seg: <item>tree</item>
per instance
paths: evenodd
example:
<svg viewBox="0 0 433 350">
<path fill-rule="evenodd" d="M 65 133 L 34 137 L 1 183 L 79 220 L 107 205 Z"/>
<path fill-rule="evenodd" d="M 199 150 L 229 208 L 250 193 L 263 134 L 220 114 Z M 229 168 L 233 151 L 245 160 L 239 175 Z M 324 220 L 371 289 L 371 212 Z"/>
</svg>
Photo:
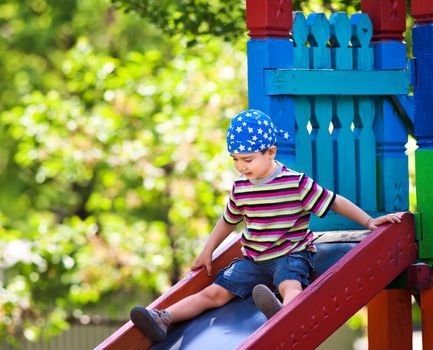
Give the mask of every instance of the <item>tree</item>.
<svg viewBox="0 0 433 350">
<path fill-rule="evenodd" d="M 218 0 L 211 1 L 203 0 L 112 0 L 113 4 L 127 12 L 133 12 L 144 18 L 171 36 L 186 35 L 191 46 L 201 39 L 205 41 L 218 36 L 230 42 L 238 41 L 246 34 L 245 14 L 246 1 Z M 345 11 L 352 14 L 360 9 L 360 0 L 293 0 L 293 11 L 301 11 L 305 13 L 326 11 L 327 12 Z"/>
<path fill-rule="evenodd" d="M 231 115 L 246 106 L 245 56 L 231 45 L 217 40 L 185 50 L 179 41 L 165 37 L 141 20 L 115 12 L 105 1 L 69 1 L 64 14 L 58 2 L 10 1 L 1 3 L 0 45 L 8 55 L 1 55 L 4 92 L 0 98 L 0 168 L 0 266 L 2 273 L 0 284 L 0 337 L 13 342 L 20 333 L 33 340 L 40 335 L 51 335 L 65 328 L 70 315 L 98 312 L 107 316 L 126 318 L 131 304 L 148 302 L 180 278 L 200 247 L 199 240 L 206 236 L 221 210 L 232 175 L 230 163 L 225 154 L 224 131 Z"/>
</svg>

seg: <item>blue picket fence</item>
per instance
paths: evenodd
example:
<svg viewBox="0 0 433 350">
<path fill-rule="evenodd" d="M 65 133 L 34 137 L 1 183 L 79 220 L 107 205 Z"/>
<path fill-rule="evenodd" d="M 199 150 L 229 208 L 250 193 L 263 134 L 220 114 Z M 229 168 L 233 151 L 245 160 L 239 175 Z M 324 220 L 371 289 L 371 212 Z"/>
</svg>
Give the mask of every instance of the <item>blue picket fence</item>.
<svg viewBox="0 0 433 350">
<path fill-rule="evenodd" d="M 287 166 L 310 175 L 322 185 L 350 199 L 374 216 L 389 212 L 409 210 L 408 164 L 405 145 L 408 140 L 408 132 L 412 127 L 407 119 L 403 118 L 392 96 L 406 96 L 409 92 L 409 72 L 407 68 L 405 44 L 398 42 L 370 43 L 374 29 L 367 14 L 355 14 L 348 18 L 346 13 L 333 13 L 328 20 L 324 14 L 311 14 L 306 19 L 302 13 L 294 13 L 292 38 L 251 39 L 248 43 L 249 85 L 249 107 L 262 109 L 271 115 L 278 127 L 287 130 L 293 136 L 292 140 L 278 144 L 278 156 Z M 359 227 L 345 218 L 330 214 L 323 220 L 313 219 L 312 229 L 321 230 L 353 229 Z"/>
</svg>

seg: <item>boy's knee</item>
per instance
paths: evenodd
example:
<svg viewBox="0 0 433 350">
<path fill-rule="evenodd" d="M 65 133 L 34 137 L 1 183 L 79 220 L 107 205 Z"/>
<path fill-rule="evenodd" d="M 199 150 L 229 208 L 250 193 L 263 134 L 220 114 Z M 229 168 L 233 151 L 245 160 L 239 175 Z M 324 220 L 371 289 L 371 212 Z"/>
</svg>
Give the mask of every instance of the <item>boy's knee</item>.
<svg viewBox="0 0 433 350">
<path fill-rule="evenodd" d="M 214 285 L 209 286 L 200 292 L 200 293 L 204 299 L 205 298 L 208 302 L 215 304 L 217 306 L 221 306 L 225 304 L 229 301 L 235 296 L 222 287 L 218 285 L 212 284 Z"/>
</svg>

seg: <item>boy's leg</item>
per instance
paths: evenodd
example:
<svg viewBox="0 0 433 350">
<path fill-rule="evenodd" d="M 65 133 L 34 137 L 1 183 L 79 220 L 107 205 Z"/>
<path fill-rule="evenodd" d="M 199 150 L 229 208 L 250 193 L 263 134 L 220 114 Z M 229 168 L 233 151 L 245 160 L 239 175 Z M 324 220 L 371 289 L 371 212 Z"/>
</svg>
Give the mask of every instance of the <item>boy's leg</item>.
<svg viewBox="0 0 433 350">
<path fill-rule="evenodd" d="M 302 291 L 302 286 L 300 282 L 295 280 L 287 280 L 280 283 L 279 288 L 279 292 L 283 299 L 283 303 L 280 302 L 274 293 L 266 285 L 260 284 L 254 287 L 252 295 L 255 304 L 265 315 L 269 319 L 282 308 L 282 306 L 287 304 L 297 295 Z"/>
<path fill-rule="evenodd" d="M 234 294 L 229 292 L 219 285 L 212 284 L 203 290 L 197 293 L 183 299 L 164 310 L 150 310 L 140 306 L 134 307 L 130 313 L 131 320 L 137 328 L 149 337 L 152 342 L 160 342 L 166 338 L 168 326 L 172 323 L 187 320 L 195 317 L 209 309 L 221 306 L 225 304 L 234 298 Z"/>
<path fill-rule="evenodd" d="M 167 310 L 172 316 L 175 322 L 178 322 L 191 319 L 199 315 L 207 310 L 225 305 L 236 296 L 217 284 L 212 284 L 201 291 L 185 298 L 167 308 Z"/>
<path fill-rule="evenodd" d="M 303 290 L 303 286 L 307 286 L 309 282 L 309 277 L 312 267 L 312 260 L 313 254 L 304 250 L 303 252 L 295 253 L 272 260 L 273 266 L 273 279 L 274 285 L 278 287 L 279 292 L 283 300 L 283 304 L 281 304 L 275 295 L 270 289 L 263 285 L 256 286 L 253 291 L 253 298 L 256 305 L 269 319 L 272 316 L 281 309 L 282 305 L 286 305 Z"/>
<path fill-rule="evenodd" d="M 283 305 L 287 305 L 292 299 L 302 292 L 303 288 L 302 289 L 302 285 L 299 281 L 295 280 L 286 280 L 282 282 L 281 282 L 278 288 L 281 296 L 283 300 Z"/>
</svg>

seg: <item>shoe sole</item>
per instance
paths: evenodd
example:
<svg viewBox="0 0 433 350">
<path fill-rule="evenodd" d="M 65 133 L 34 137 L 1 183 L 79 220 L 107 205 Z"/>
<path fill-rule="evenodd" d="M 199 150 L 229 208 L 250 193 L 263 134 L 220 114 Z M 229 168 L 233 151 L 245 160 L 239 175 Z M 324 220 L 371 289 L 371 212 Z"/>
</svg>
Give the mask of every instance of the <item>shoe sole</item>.
<svg viewBox="0 0 433 350">
<path fill-rule="evenodd" d="M 253 288 L 252 296 L 255 304 L 260 311 L 265 314 L 268 319 L 270 318 L 282 308 L 282 305 L 273 292 L 269 288 L 264 285 L 258 285 Z"/>
<path fill-rule="evenodd" d="M 149 312 L 145 307 L 135 306 L 130 312 L 130 318 L 134 325 L 141 331 L 153 342 L 159 342 L 163 341 L 166 337 L 166 333 L 162 330 Z"/>
</svg>

